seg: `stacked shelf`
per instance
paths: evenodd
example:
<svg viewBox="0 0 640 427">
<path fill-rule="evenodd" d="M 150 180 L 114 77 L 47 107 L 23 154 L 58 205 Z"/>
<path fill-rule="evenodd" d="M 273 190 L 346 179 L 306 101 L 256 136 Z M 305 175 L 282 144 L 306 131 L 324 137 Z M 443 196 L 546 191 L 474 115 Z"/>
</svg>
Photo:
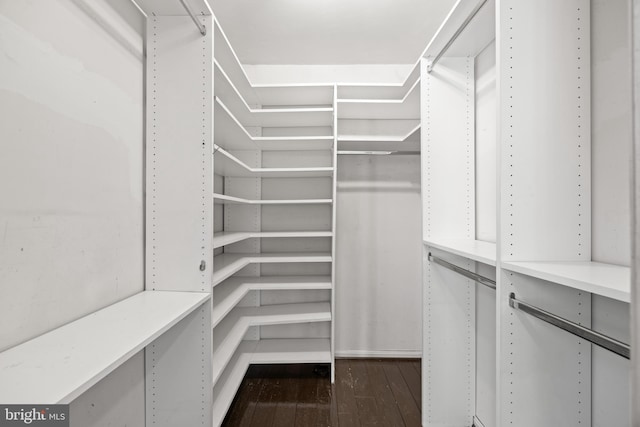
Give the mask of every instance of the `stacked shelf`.
<svg viewBox="0 0 640 427">
<path fill-rule="evenodd" d="M 351 85 L 340 85 L 337 90 L 338 146 L 341 151 L 405 151 L 414 152 L 420 150 L 420 66 L 417 62 L 403 83 L 394 85 L 387 84 Z"/>
<path fill-rule="evenodd" d="M 213 372 L 214 426 L 221 422 L 249 365 L 253 363 L 327 363 L 333 365 L 333 249 L 334 224 L 333 215 L 335 156 L 334 143 L 334 86 L 253 86 L 218 23 L 214 28 L 214 90 L 215 94 L 214 131 L 214 228 L 213 245 L 215 252 L 213 277 Z"/>
</svg>

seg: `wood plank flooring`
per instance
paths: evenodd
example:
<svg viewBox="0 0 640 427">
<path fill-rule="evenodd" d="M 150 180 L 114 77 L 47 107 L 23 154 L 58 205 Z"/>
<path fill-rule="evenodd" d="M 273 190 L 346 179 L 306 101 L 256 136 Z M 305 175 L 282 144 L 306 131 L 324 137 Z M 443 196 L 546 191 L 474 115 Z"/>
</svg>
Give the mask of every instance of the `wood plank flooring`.
<svg viewBox="0 0 640 427">
<path fill-rule="evenodd" d="M 368 427 L 372 426 L 395 427 L 421 427 L 421 367 L 419 359 L 337 359 L 336 364 L 336 382 L 332 385 L 327 371 L 314 365 L 252 365 L 247 373 L 223 424 L 224 427 L 244 426 L 249 427 Z"/>
</svg>

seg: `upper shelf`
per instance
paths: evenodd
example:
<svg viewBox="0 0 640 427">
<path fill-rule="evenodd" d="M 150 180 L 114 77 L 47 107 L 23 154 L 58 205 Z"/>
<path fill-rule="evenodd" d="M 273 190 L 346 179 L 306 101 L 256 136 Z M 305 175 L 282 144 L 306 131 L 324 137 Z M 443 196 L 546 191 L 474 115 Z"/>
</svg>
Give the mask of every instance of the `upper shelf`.
<svg viewBox="0 0 640 427">
<path fill-rule="evenodd" d="M 630 302 L 630 268 L 616 265 L 586 261 L 580 262 L 502 262 L 502 267 L 508 270 L 573 288 L 625 302 Z"/>
<path fill-rule="evenodd" d="M 385 119 L 420 120 L 420 89 L 419 78 L 410 88 L 407 94 L 402 99 L 338 99 L 337 113 L 339 119 Z"/>
<path fill-rule="evenodd" d="M 423 242 L 430 247 L 441 250 L 492 266 L 496 267 L 496 244 L 494 243 L 468 239 L 430 239 Z"/>
<path fill-rule="evenodd" d="M 333 105 L 334 86 L 325 84 L 272 85 L 253 85 L 250 81 L 235 52 L 231 46 L 224 32 L 217 21 L 215 21 L 214 48 L 214 56 L 217 63 L 226 73 L 248 105 L 253 106 L 312 106 L 329 106 Z"/>
<path fill-rule="evenodd" d="M 384 130 L 377 134 L 340 134 L 337 139 L 339 150 L 382 150 L 405 151 L 420 151 L 421 126 L 418 121 L 410 130 L 397 134 L 392 134 Z"/>
<path fill-rule="evenodd" d="M 338 85 L 337 90 L 338 99 L 382 100 L 401 100 L 406 97 L 412 88 L 420 80 L 420 61 L 418 60 L 403 83 L 395 84 L 364 84 L 360 85 L 354 84 L 350 84 Z"/>
<path fill-rule="evenodd" d="M 1 353 L 0 359 L 0 401 L 4 404 L 22 404 L 26 402 L 37 402 L 43 404 L 68 404 L 209 299 L 210 293 L 145 291 L 98 311 Z"/>
<path fill-rule="evenodd" d="M 216 151 L 214 154 L 214 162 L 215 160 L 214 170 L 216 174 L 228 177 L 263 177 L 267 178 L 290 177 L 330 177 L 333 173 L 333 167 L 313 167 L 281 168 L 252 168 L 233 155 L 222 148 L 216 145 Z"/>
<path fill-rule="evenodd" d="M 226 149 L 245 150 L 327 150 L 332 148 L 334 143 L 334 139 L 333 135 L 315 135 L 309 136 L 305 135 L 273 137 L 251 136 L 249 133 L 222 101 L 216 98 L 215 107 L 215 114 L 214 139 L 216 144 L 224 146 Z"/>
<path fill-rule="evenodd" d="M 426 48 L 423 57 L 432 60 L 442 52 L 444 57 L 474 57 L 495 39 L 496 19 L 495 0 L 464 0 L 456 3 Z"/>
<path fill-rule="evenodd" d="M 314 127 L 331 126 L 333 122 L 333 106 L 315 107 L 293 107 L 253 108 L 246 101 L 219 64 L 215 62 L 214 78 L 215 98 L 223 101 L 226 106 L 243 126 L 248 127 Z"/>
</svg>

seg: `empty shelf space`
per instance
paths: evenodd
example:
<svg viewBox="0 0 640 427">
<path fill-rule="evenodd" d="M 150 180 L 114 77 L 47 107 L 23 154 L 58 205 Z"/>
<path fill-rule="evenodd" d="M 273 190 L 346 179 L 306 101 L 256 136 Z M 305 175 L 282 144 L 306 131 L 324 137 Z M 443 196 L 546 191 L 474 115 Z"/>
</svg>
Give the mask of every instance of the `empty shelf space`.
<svg viewBox="0 0 640 427">
<path fill-rule="evenodd" d="M 302 303 L 300 304 L 286 304 L 255 307 L 238 307 L 234 309 L 213 329 L 213 383 L 215 384 L 231 359 L 249 328 L 255 326 L 316 322 L 326 322 L 331 321 L 330 303 Z"/>
<path fill-rule="evenodd" d="M 307 135 L 274 137 L 274 136 L 265 137 L 257 136 L 252 136 L 221 100 L 215 99 L 215 114 L 214 139 L 216 143 L 228 149 L 245 150 L 320 150 L 331 149 L 334 143 L 334 139 L 333 135 L 315 135 L 311 136 Z"/>
<path fill-rule="evenodd" d="M 333 104 L 334 84 L 303 84 L 281 85 L 256 85 L 252 84 L 220 25 L 215 21 L 216 32 L 214 36 L 214 54 L 216 62 L 222 68 L 249 105 L 266 105 L 270 106 L 285 105 L 322 105 L 329 106 Z"/>
<path fill-rule="evenodd" d="M 243 126 L 258 127 L 298 127 L 331 126 L 333 122 L 333 106 L 309 107 L 295 107 L 251 108 L 219 64 L 215 61 L 214 79 L 215 97 L 223 102 Z"/>
<path fill-rule="evenodd" d="M 420 60 L 418 59 L 403 83 L 393 84 L 384 83 L 378 84 L 339 84 L 337 89 L 338 95 L 338 99 L 357 99 L 380 100 L 384 99 L 391 100 L 400 100 L 406 97 L 416 83 L 420 78 Z"/>
<path fill-rule="evenodd" d="M 214 248 L 222 247 L 228 245 L 252 238 L 304 238 L 327 237 L 332 237 L 333 233 L 330 231 L 276 231 L 272 232 L 220 232 L 214 234 Z"/>
<path fill-rule="evenodd" d="M 258 263 L 327 263 L 332 261 L 331 253 L 294 253 L 242 254 L 233 254 L 225 253 L 214 257 L 214 271 L 212 280 L 214 286 L 231 276 L 249 264 Z"/>
<path fill-rule="evenodd" d="M 243 341 L 234 355 L 228 366 L 216 384 L 213 390 L 213 425 L 219 425 L 224 418 L 231 404 L 248 368 L 252 364 L 277 363 L 283 364 L 290 363 L 331 363 L 330 339 L 274 339 L 273 340 Z"/>
<path fill-rule="evenodd" d="M 0 401 L 6 404 L 32 402 L 44 404 L 69 403 L 118 367 L 209 299 L 209 293 L 152 291 L 144 291 L 1 353 L 0 358 L 0 384 L 12 385 L 0 388 Z"/>
<path fill-rule="evenodd" d="M 343 119 L 406 119 L 419 120 L 420 116 L 420 101 L 419 80 L 417 80 L 406 95 L 406 96 L 400 99 L 338 99 L 338 107 L 337 105 L 338 118 Z"/>
<path fill-rule="evenodd" d="M 333 167 L 313 167 L 281 168 L 252 168 L 229 152 L 218 146 L 216 146 L 214 157 L 215 162 L 214 166 L 214 170 L 216 174 L 229 177 L 264 177 L 268 178 L 287 177 L 317 177 L 332 176 L 334 170 Z"/>
<path fill-rule="evenodd" d="M 496 266 L 496 244 L 494 243 L 468 239 L 429 239 L 424 241 L 425 245 L 479 262 L 493 266 Z"/>
<path fill-rule="evenodd" d="M 401 142 L 414 141 L 419 142 L 420 136 L 420 125 L 419 123 L 407 133 L 399 134 L 396 135 L 390 134 L 373 135 L 375 134 L 358 135 L 342 134 L 337 137 L 337 142 L 357 142 L 361 143 L 376 142 Z"/>
<path fill-rule="evenodd" d="M 282 205 L 305 204 L 331 204 L 333 199 L 301 199 L 279 200 L 253 200 L 220 194 L 214 192 L 214 203 L 223 204 L 237 204 L 260 205 Z"/>
<path fill-rule="evenodd" d="M 502 262 L 502 268 L 508 270 L 573 288 L 625 302 L 630 302 L 630 287 L 631 279 L 629 267 L 588 261 L 577 261 L 575 262 Z"/>
<path fill-rule="evenodd" d="M 270 276 L 266 277 L 232 277 L 226 280 L 214 288 L 214 302 L 212 314 L 212 323 L 214 327 L 237 305 L 239 301 L 251 291 L 256 290 L 308 290 L 331 289 L 332 285 L 331 276 Z"/>
</svg>

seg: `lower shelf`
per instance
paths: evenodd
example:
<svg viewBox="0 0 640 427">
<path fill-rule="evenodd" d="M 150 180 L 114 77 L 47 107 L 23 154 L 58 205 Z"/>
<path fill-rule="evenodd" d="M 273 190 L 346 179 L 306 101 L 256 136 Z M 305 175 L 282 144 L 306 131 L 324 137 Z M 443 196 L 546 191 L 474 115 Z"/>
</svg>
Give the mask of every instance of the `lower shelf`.
<svg viewBox="0 0 640 427">
<path fill-rule="evenodd" d="M 330 303 L 303 303 L 301 304 L 286 304 L 256 307 L 239 307 L 232 310 L 214 330 L 213 345 L 213 385 L 217 382 L 225 369 L 249 328 L 253 326 L 316 322 L 326 322 L 331 321 Z"/>
<path fill-rule="evenodd" d="M 276 364 L 299 363 L 332 363 L 330 339 L 272 339 L 274 340 L 243 341 L 238 348 L 230 362 L 213 389 L 213 426 L 221 425 L 250 364 Z"/>
</svg>

